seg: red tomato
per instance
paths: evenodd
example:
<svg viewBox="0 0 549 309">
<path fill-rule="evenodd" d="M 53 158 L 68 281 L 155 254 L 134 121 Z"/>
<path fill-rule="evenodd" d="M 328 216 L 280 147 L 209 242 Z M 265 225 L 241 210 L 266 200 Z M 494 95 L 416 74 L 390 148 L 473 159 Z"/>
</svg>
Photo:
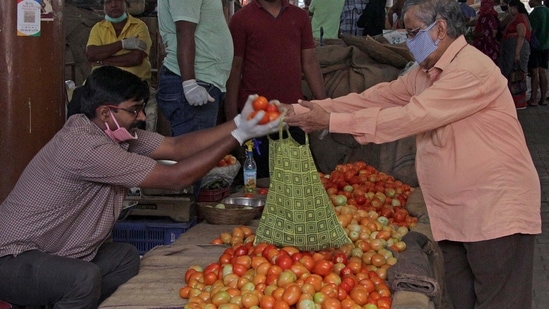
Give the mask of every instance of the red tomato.
<svg viewBox="0 0 549 309">
<path fill-rule="evenodd" d="M 333 254 L 333 259 L 332 259 L 334 263 L 341 263 L 346 264 L 348 261 L 347 256 L 342 252 L 337 252 Z"/>
<path fill-rule="evenodd" d="M 267 117 L 269 118 L 269 122 L 273 121 L 280 117 L 280 113 L 277 111 L 273 111 L 275 112 L 266 112 Z"/>
<path fill-rule="evenodd" d="M 290 268 L 292 266 L 293 262 L 290 256 L 288 255 L 286 255 L 282 254 L 284 255 L 279 255 L 276 260 L 276 265 L 280 266 L 281 268 L 285 270 Z"/>
<path fill-rule="evenodd" d="M 266 109 L 269 104 L 267 98 L 263 96 L 259 96 L 253 101 L 252 105 L 254 110 L 257 111 L 262 110 L 266 110 Z"/>
<path fill-rule="evenodd" d="M 316 261 L 312 270 L 312 273 L 317 274 L 321 276 L 325 276 L 329 274 L 331 271 L 333 266 L 333 262 L 322 259 L 317 261 Z"/>
<path fill-rule="evenodd" d="M 268 189 L 266 188 L 258 188 L 258 194 L 263 195 L 269 194 L 268 193 Z"/>
<path fill-rule="evenodd" d="M 267 111 L 265 112 L 278 112 L 279 114 L 279 110 L 277 105 L 272 103 L 268 103 L 268 104 L 265 110 Z"/>
</svg>

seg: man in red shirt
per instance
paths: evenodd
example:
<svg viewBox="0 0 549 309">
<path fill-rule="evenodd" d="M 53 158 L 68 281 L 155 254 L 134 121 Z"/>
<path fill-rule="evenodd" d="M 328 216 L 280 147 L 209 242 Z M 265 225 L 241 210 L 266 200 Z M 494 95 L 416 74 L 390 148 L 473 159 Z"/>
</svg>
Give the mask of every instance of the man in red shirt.
<svg viewBox="0 0 549 309">
<path fill-rule="evenodd" d="M 302 92 L 302 76 L 304 76 L 315 99 L 322 99 L 326 97 L 321 71 L 315 55 L 315 46 L 310 22 L 307 12 L 293 5 L 289 4 L 288 0 L 254 0 L 234 14 L 230 21 L 229 27 L 233 38 L 234 50 L 234 56 L 230 76 L 227 82 L 227 91 L 225 99 L 225 111 L 227 119 L 234 118 L 243 105 L 250 94 L 258 94 L 264 96 L 270 100 L 276 99 L 282 102 L 294 102 L 305 97 Z M 260 147 L 261 156 L 255 154 L 255 159 L 258 165 L 258 178 L 268 177 L 268 139 L 263 137 Z M 301 142 L 305 141 L 303 133 L 299 128 L 290 128 L 291 135 Z"/>
</svg>

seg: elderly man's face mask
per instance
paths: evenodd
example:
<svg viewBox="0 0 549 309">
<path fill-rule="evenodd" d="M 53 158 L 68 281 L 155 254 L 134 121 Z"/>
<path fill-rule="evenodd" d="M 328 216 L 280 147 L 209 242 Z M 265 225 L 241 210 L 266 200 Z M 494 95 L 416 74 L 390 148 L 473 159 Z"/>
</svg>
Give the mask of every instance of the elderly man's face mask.
<svg viewBox="0 0 549 309">
<path fill-rule="evenodd" d="M 429 34 L 429 31 L 436 25 L 437 21 L 435 21 L 424 29 L 416 29 L 408 31 L 406 43 L 409 49 L 417 63 L 421 63 L 438 48 L 438 46 L 440 39 L 434 41 Z"/>
</svg>

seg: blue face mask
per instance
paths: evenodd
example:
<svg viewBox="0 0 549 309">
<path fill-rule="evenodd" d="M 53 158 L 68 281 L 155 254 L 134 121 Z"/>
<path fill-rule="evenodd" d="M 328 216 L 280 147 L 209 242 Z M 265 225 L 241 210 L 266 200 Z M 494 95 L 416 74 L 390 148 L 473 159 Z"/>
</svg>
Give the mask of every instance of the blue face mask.
<svg viewBox="0 0 549 309">
<path fill-rule="evenodd" d="M 406 40 L 407 46 L 418 64 L 422 63 L 423 61 L 437 49 L 440 38 L 435 41 L 430 37 L 429 32 L 435 25 L 436 21 L 423 30 L 419 30 L 415 37 Z"/>
<path fill-rule="evenodd" d="M 111 22 L 112 23 L 119 23 L 127 19 L 128 16 L 126 12 L 124 12 L 120 17 L 114 18 L 111 17 L 107 15 L 105 15 L 105 18 L 106 20 Z"/>
</svg>

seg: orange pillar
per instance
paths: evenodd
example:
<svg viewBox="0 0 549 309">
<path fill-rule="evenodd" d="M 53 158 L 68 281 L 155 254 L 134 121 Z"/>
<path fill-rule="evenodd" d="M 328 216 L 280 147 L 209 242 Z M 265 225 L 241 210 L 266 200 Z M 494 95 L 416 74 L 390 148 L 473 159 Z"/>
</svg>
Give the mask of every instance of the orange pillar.
<svg viewBox="0 0 549 309">
<path fill-rule="evenodd" d="M 49 16 L 52 20 L 41 19 L 40 24 L 41 31 L 40 36 L 17 36 L 17 26 L 18 6 L 17 1 L 11 0 L 7 1 L 3 0 L 0 4 L 0 11 L 3 15 L 0 19 L 0 74 L 0 203 L 5 199 L 15 184 L 26 165 L 39 150 L 63 126 L 65 115 L 64 64 L 64 38 L 62 26 L 62 18 L 63 0 L 51 0 L 53 9 Z"/>
</svg>

